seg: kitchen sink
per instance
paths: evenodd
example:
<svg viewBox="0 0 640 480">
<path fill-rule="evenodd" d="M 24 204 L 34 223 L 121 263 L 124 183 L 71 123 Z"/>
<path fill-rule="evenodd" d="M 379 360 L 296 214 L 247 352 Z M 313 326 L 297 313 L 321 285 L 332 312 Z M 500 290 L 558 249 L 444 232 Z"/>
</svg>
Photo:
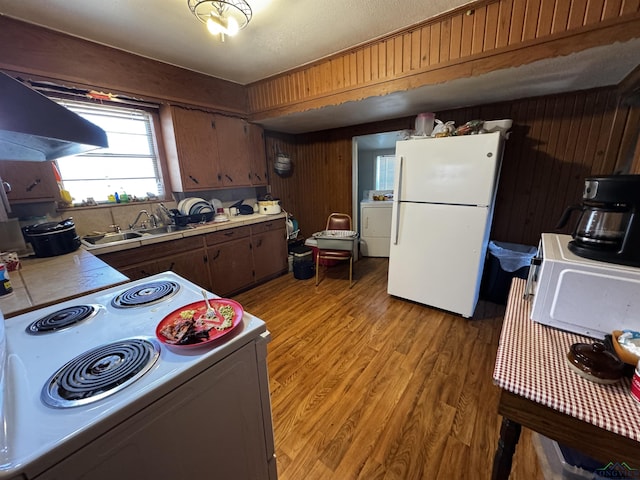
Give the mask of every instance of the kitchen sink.
<svg viewBox="0 0 640 480">
<path fill-rule="evenodd" d="M 103 245 L 142 237 L 141 233 L 130 231 L 131 232 L 109 233 L 102 236 L 85 236 L 82 240 L 92 245 Z"/>
<path fill-rule="evenodd" d="M 166 225 L 158 227 L 139 230 L 135 232 L 144 235 L 155 235 L 169 233 L 177 231 L 178 227 L 174 225 Z"/>
<path fill-rule="evenodd" d="M 179 229 L 174 225 L 167 225 L 153 228 L 136 230 L 131 230 L 115 233 L 109 233 L 102 235 L 87 235 L 82 238 L 82 241 L 89 246 L 107 245 L 133 239 L 140 239 L 147 236 L 154 235 L 161 235 L 177 231 Z"/>
</svg>

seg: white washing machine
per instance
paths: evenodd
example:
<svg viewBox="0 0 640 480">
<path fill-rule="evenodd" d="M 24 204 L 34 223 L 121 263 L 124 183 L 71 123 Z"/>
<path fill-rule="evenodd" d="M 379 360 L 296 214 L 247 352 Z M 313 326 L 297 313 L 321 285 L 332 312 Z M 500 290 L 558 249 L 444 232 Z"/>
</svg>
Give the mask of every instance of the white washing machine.
<svg viewBox="0 0 640 480">
<path fill-rule="evenodd" d="M 363 200 L 360 205 L 361 209 L 360 223 L 361 229 L 360 235 L 361 237 L 360 247 L 362 256 L 379 257 L 389 257 L 390 245 L 391 227 L 392 209 L 393 201 L 385 201 Z"/>
</svg>

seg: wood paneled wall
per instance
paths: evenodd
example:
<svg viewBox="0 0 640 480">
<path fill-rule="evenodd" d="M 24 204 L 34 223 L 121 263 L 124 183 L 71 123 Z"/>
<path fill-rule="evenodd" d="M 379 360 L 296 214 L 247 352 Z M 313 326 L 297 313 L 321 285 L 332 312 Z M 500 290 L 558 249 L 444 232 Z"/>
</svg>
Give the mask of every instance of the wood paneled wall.
<svg viewBox="0 0 640 480">
<path fill-rule="evenodd" d="M 491 238 L 496 240 L 536 245 L 542 232 L 552 232 L 566 205 L 580 203 L 584 178 L 591 175 L 613 174 L 621 160 L 621 137 L 635 120 L 629 107 L 619 105 L 616 88 L 600 89 L 486 105 L 436 113 L 438 119 L 455 121 L 459 125 L 473 119 L 514 119 L 514 125 L 505 149 Z M 303 236 L 322 230 L 328 214 L 335 211 L 352 213 L 352 136 L 411 128 L 415 119 L 411 117 L 393 121 L 316 133 L 312 135 L 285 136 L 267 132 L 268 157 L 272 165 L 275 147 L 291 155 L 294 166 L 292 176 L 284 178 L 272 175 L 272 194 L 282 200 L 283 207 L 298 219 Z"/>
<path fill-rule="evenodd" d="M 407 129 L 414 123 L 413 117 L 394 120 L 302 135 L 291 135 L 265 131 L 266 152 L 269 168 L 271 189 L 274 197 L 280 198 L 282 207 L 298 219 L 302 236 L 308 236 L 317 231 L 324 229 L 328 215 L 334 212 L 343 212 L 351 214 L 352 192 L 352 137 L 366 134 Z M 274 173 L 274 159 L 278 151 L 290 154 L 293 167 L 290 175 L 281 177 Z"/>
<path fill-rule="evenodd" d="M 254 120 L 314 108 L 321 104 L 334 104 L 416 87 L 530 62 L 542 58 L 566 54 L 599 45 L 632 38 L 640 32 L 640 0 L 486 0 L 477 2 L 428 20 L 395 34 L 291 71 L 249 85 L 249 108 Z M 495 59 L 478 64 L 471 62 L 491 57 Z"/>
<path fill-rule="evenodd" d="M 16 20 L 0 15 L 0 68 L 20 73 L 22 77 L 30 78 L 30 76 L 49 78 L 66 85 L 103 89 L 111 93 L 123 93 L 143 98 L 202 106 L 214 110 L 236 113 L 240 116 L 247 116 L 246 87 L 237 84 L 156 61 Z"/>
</svg>

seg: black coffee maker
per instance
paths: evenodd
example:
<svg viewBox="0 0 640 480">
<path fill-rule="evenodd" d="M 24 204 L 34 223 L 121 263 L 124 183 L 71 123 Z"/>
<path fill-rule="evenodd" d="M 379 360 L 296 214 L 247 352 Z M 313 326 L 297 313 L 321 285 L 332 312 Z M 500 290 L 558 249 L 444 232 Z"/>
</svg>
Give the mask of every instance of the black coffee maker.
<svg viewBox="0 0 640 480">
<path fill-rule="evenodd" d="M 640 266 L 640 175 L 612 175 L 586 178 L 582 205 L 569 207 L 564 213 L 557 227 L 563 227 L 573 210 L 580 210 L 580 216 L 568 247 L 572 252 L 581 257 L 624 265 Z"/>
</svg>

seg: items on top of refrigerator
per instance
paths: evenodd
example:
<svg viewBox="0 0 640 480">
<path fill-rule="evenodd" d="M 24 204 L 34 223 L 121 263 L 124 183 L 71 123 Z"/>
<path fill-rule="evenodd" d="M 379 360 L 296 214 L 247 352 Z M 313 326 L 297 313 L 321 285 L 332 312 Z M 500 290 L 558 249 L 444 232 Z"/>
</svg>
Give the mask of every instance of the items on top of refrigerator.
<svg viewBox="0 0 640 480">
<path fill-rule="evenodd" d="M 484 121 L 482 120 L 471 120 L 455 129 L 453 134 L 457 136 L 461 135 L 465 135 L 481 133 L 483 127 Z"/>
<path fill-rule="evenodd" d="M 435 118 L 435 125 L 432 130 L 430 135 L 422 133 L 422 127 L 418 128 L 424 121 L 420 122 L 420 115 L 426 115 L 421 113 L 416 120 L 416 128 L 414 138 L 424 138 L 426 137 L 439 138 L 451 136 L 460 136 L 487 133 L 500 132 L 503 137 L 508 138 L 508 132 L 513 124 L 513 119 L 492 120 L 488 121 L 477 119 L 471 120 L 462 125 L 456 127 L 454 121 L 448 121 L 444 122 Z"/>
<path fill-rule="evenodd" d="M 455 121 L 448 121 L 445 123 L 440 120 L 436 119 L 436 125 L 433 130 L 432 135 L 433 137 L 437 138 L 450 136 L 454 133 L 455 129 Z"/>
<path fill-rule="evenodd" d="M 418 114 L 415 121 L 415 136 L 431 136 L 434 126 L 435 113 L 427 112 Z"/>
</svg>

